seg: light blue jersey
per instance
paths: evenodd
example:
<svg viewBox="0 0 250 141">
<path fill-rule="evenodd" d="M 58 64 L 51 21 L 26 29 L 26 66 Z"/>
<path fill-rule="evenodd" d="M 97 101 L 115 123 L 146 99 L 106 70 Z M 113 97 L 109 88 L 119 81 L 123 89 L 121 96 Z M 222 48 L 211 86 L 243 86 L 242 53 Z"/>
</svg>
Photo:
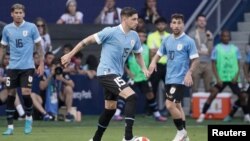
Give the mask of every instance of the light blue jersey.
<svg viewBox="0 0 250 141">
<path fill-rule="evenodd" d="M 132 30 L 127 33 L 125 33 L 121 25 L 117 26 L 104 28 L 104 29 L 96 34 L 94 34 L 95 39 L 98 44 L 102 44 L 102 48 L 100 62 L 97 69 L 97 76 L 111 74 L 116 74 L 122 76 L 124 72 L 124 65 L 127 58 L 131 52 L 132 50 L 136 53 L 141 53 L 142 51 L 140 40 L 138 34 L 134 31 L 132 31 Z"/>
<path fill-rule="evenodd" d="M 35 68 L 33 58 L 33 52 L 35 44 L 36 43 L 38 43 L 41 39 L 37 27 L 32 23 L 27 22 L 23 21 L 23 23 L 18 27 L 13 23 L 11 23 L 5 26 L 3 30 L 1 44 L 5 45 L 10 47 L 10 58 L 9 62 L 8 69 L 26 69 Z"/>
<path fill-rule="evenodd" d="M 181 35 L 177 38 L 176 39 L 172 33 L 169 37 L 168 37 L 164 39 L 160 48 L 157 53 L 159 56 L 166 55 L 168 59 L 166 67 L 167 67 L 167 73 L 165 79 L 165 83 L 168 84 L 184 84 L 184 78 L 190 66 L 190 60 L 199 57 L 196 46 L 194 40 L 184 33 Z"/>
</svg>

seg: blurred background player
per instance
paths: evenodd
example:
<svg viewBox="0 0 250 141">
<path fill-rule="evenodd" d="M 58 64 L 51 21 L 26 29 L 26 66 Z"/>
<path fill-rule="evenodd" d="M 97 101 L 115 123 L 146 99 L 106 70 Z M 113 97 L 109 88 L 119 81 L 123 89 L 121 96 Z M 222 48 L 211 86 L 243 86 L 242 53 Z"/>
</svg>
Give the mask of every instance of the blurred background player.
<svg viewBox="0 0 250 141">
<path fill-rule="evenodd" d="M 6 110 L 7 116 L 8 126 L 7 130 L 2 135 L 13 135 L 14 126 L 13 124 L 14 104 L 16 93 L 16 88 L 21 87 L 22 96 L 24 101 L 24 105 L 26 116 L 24 132 L 26 134 L 30 134 L 32 131 L 32 110 L 33 108 L 31 96 L 31 90 L 34 71 L 34 62 L 33 58 L 34 46 L 40 54 L 40 62 L 39 66 L 37 70 L 38 75 L 42 75 L 44 70 L 43 54 L 43 50 L 40 43 L 41 39 L 37 27 L 32 23 L 24 21 L 25 9 L 24 5 L 20 4 L 14 4 L 11 8 L 11 15 L 13 19 L 13 23 L 6 25 L 3 30 L 3 34 L 1 42 L 2 46 L 6 47 L 8 44 L 10 47 L 10 60 L 8 68 L 7 75 L 6 85 L 8 92 L 7 105 Z M 0 51 L 2 53 L 2 47 Z"/>
</svg>

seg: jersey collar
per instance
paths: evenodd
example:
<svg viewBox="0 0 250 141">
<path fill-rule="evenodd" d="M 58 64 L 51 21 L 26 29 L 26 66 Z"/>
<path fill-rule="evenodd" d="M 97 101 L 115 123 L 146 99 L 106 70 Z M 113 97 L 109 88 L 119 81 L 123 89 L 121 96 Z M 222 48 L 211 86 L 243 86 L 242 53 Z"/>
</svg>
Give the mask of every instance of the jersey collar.
<svg viewBox="0 0 250 141">
<path fill-rule="evenodd" d="M 23 20 L 23 22 L 19 25 L 21 26 L 16 26 L 14 23 L 13 21 L 13 26 L 17 28 L 18 28 L 24 25 L 25 24 L 25 20 Z"/>
<path fill-rule="evenodd" d="M 120 30 L 125 34 L 128 34 L 126 33 L 125 32 L 123 28 L 121 23 L 119 26 Z M 129 30 L 128 33 L 130 32 Z"/>
<path fill-rule="evenodd" d="M 176 38 L 174 36 L 173 34 L 173 36 L 175 39 L 179 39 L 185 35 L 184 31 L 181 35 Z"/>
</svg>

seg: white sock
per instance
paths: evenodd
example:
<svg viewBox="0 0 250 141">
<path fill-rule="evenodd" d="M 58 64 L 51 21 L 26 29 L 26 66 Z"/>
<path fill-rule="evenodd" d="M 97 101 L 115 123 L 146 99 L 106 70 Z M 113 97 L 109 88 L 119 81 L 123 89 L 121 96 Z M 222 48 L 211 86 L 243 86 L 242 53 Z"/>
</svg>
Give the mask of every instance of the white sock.
<svg viewBox="0 0 250 141">
<path fill-rule="evenodd" d="M 160 117 L 161 116 L 159 112 L 160 111 L 157 111 L 153 113 L 155 117 Z"/>
<path fill-rule="evenodd" d="M 32 116 L 27 116 L 26 114 L 26 120 L 32 120 L 33 119 Z"/>
<path fill-rule="evenodd" d="M 13 125 L 8 125 L 8 128 L 13 129 L 14 129 L 14 125 L 12 124 Z"/>
<path fill-rule="evenodd" d="M 120 116 L 121 112 L 121 110 L 120 109 L 116 109 L 115 116 Z"/>
<path fill-rule="evenodd" d="M 20 104 L 16 106 L 17 111 L 19 115 L 19 116 L 23 116 L 25 113 L 23 108 L 21 104 Z"/>
</svg>

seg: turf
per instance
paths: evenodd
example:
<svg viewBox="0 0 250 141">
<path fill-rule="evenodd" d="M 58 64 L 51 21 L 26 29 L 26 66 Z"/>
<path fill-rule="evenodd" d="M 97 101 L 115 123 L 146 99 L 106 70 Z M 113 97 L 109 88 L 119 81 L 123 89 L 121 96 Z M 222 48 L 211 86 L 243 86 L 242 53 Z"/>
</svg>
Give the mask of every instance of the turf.
<svg viewBox="0 0 250 141">
<path fill-rule="evenodd" d="M 78 122 L 68 123 L 61 121 L 49 122 L 39 121 L 35 121 L 33 125 L 33 130 L 32 134 L 28 135 L 23 135 L 23 129 L 24 121 L 15 121 L 15 128 L 14 135 L 10 136 L 6 136 L 0 135 L 0 141 L 87 141 L 91 138 L 94 133 L 96 129 L 96 123 L 98 119 L 98 116 L 82 116 L 82 122 Z M 152 118 L 147 116 L 139 115 L 136 118 L 134 129 L 134 135 L 140 136 L 144 136 L 148 137 L 152 141 L 171 141 L 175 135 L 176 129 L 171 119 L 166 122 L 157 122 Z M 246 124 L 240 119 L 235 119 L 229 123 L 224 123 L 219 120 L 208 120 L 201 124 L 196 124 L 195 119 L 187 118 L 187 128 L 189 137 L 191 141 L 207 141 L 207 124 Z M 112 121 L 109 127 L 104 134 L 103 141 L 121 141 L 123 136 L 124 122 Z M 0 117 L 0 132 L 2 133 L 6 128 L 6 122 L 4 117 Z"/>
</svg>

